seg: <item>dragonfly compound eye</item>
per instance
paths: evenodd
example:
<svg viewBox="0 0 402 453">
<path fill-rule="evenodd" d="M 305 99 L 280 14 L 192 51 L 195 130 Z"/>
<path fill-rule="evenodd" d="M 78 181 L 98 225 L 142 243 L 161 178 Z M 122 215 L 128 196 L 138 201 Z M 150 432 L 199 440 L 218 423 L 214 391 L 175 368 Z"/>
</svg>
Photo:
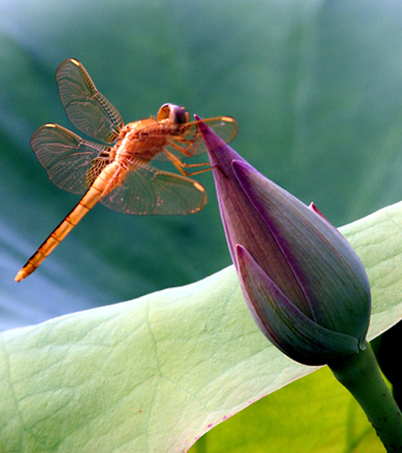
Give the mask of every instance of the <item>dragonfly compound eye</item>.
<svg viewBox="0 0 402 453">
<path fill-rule="evenodd" d="M 171 104 L 170 107 L 170 113 L 169 118 L 171 123 L 174 124 L 183 124 L 188 122 L 189 120 L 189 115 L 184 108 L 176 105 Z"/>
<path fill-rule="evenodd" d="M 171 125 L 175 125 L 187 123 L 189 120 L 189 114 L 183 107 L 169 103 L 166 103 L 160 108 L 156 119 L 160 122 L 164 120 L 168 120 Z"/>
</svg>

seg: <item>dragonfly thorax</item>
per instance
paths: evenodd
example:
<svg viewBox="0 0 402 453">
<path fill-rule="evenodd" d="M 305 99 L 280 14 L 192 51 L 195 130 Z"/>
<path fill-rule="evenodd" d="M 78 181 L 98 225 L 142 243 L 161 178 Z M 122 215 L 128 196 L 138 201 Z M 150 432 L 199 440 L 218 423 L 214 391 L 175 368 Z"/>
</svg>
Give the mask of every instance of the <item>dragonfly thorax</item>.
<svg viewBox="0 0 402 453">
<path fill-rule="evenodd" d="M 131 160 L 131 156 L 139 156 L 143 159 L 148 160 L 152 159 L 163 150 L 163 148 L 167 143 L 167 137 L 171 128 L 168 124 L 160 123 L 156 118 L 150 118 L 126 124 L 120 133 L 120 139 L 115 146 L 116 148 L 116 157 L 119 158 Z"/>
</svg>

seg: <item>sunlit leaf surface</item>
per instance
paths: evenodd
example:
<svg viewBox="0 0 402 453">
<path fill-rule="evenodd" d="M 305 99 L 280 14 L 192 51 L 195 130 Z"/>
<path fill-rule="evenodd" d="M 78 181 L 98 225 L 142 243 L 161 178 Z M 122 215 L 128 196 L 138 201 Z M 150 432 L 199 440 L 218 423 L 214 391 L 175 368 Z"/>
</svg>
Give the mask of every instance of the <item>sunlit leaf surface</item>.
<svg viewBox="0 0 402 453">
<path fill-rule="evenodd" d="M 0 450 L 40 452 L 52 451 L 111 452 L 125 451 L 148 452 L 185 452 L 202 433 L 259 399 L 313 370 L 292 362 L 267 342 L 252 321 L 242 300 L 234 270 L 230 267 L 202 281 L 185 287 L 166 290 L 132 301 L 56 318 L 40 325 L 3 332 L 1 376 Z M 402 237 L 399 232 L 402 216 L 402 203 L 387 208 L 341 229 L 364 261 L 373 287 L 373 314 L 369 337 L 376 336 L 402 317 Z"/>
</svg>

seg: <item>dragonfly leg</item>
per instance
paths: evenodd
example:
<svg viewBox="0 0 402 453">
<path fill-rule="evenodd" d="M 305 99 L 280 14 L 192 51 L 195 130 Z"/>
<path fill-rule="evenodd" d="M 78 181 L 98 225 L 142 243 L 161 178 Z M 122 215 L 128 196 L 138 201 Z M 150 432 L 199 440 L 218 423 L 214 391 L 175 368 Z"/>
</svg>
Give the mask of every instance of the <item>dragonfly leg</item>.
<svg viewBox="0 0 402 453">
<path fill-rule="evenodd" d="M 196 152 L 202 140 L 201 133 L 197 132 L 194 138 L 191 139 L 175 138 L 175 141 L 171 140 L 168 140 L 168 144 L 173 148 L 179 152 L 187 157 L 193 156 Z M 182 146 L 176 142 L 188 144 L 187 146 Z"/>
<path fill-rule="evenodd" d="M 207 171 L 211 170 L 210 162 L 193 164 L 188 164 L 184 163 L 171 153 L 168 150 L 164 149 L 164 153 L 166 156 L 173 164 L 182 175 L 186 176 L 190 176 L 206 172 Z M 204 166 L 208 166 L 208 168 L 206 168 L 192 172 L 188 172 L 184 169 L 187 168 L 201 167 Z"/>
</svg>

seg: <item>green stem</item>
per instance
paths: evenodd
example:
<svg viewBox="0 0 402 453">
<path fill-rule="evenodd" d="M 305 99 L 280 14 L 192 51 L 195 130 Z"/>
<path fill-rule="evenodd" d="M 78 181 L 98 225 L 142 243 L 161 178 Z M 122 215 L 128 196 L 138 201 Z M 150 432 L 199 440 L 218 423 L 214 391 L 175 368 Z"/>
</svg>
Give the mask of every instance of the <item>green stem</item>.
<svg viewBox="0 0 402 453">
<path fill-rule="evenodd" d="M 379 371 L 375 357 L 370 345 L 366 342 L 365 344 L 366 348 L 355 355 L 351 356 L 339 363 L 329 365 L 329 366 L 337 380 L 351 393 L 363 409 L 385 447 L 388 452 L 402 452 L 402 415 Z"/>
</svg>

